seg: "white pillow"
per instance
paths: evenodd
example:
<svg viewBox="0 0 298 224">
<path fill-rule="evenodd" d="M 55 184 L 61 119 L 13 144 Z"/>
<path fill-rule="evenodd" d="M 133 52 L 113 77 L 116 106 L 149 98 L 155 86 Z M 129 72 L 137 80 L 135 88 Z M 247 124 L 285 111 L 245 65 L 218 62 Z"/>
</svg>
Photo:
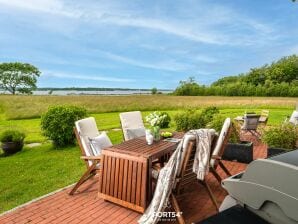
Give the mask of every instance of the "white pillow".
<svg viewBox="0 0 298 224">
<path fill-rule="evenodd" d="M 297 125 L 298 123 L 298 111 L 294 111 L 292 114 L 290 119 L 289 122 L 295 125 Z"/>
<path fill-rule="evenodd" d="M 132 139 L 140 137 L 147 135 L 146 134 L 145 128 L 128 128 L 130 129 L 126 129 L 127 135 L 127 136 L 129 140 Z"/>
<path fill-rule="evenodd" d="M 94 156 L 102 155 L 101 154 L 102 149 L 112 146 L 112 144 L 109 138 L 106 133 L 107 132 L 103 132 L 98 136 L 93 138 L 89 138 L 90 146 L 91 149 Z"/>
</svg>

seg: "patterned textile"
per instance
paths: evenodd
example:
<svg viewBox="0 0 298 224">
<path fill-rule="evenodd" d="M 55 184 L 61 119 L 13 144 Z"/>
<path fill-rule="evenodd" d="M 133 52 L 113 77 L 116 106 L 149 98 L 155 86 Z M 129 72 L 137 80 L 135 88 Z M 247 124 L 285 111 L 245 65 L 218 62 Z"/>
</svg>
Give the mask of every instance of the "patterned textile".
<svg viewBox="0 0 298 224">
<path fill-rule="evenodd" d="M 161 169 L 158 178 L 156 187 L 153 198 L 149 206 L 143 215 L 138 221 L 141 224 L 154 224 L 159 221 L 159 217 L 157 214 L 164 211 L 168 203 L 168 200 L 174 186 L 179 164 L 181 159 L 182 147 L 184 139 L 179 143 L 177 148 L 170 158 L 166 165 Z"/>
<path fill-rule="evenodd" d="M 210 152 L 211 148 L 212 141 L 215 134 L 215 130 L 213 129 L 200 129 L 196 130 L 192 130 L 188 133 L 195 135 L 196 141 L 196 151 L 194 159 L 193 168 L 193 172 L 197 174 L 197 178 L 201 180 L 204 180 L 205 175 L 207 175 L 209 171 Z"/>
<path fill-rule="evenodd" d="M 191 138 L 185 138 L 186 134 L 181 141 L 165 166 L 161 169 L 159 173 L 156 187 L 153 198 L 149 206 L 146 210 L 142 217 L 138 221 L 138 223 L 143 224 L 156 224 L 159 220 L 160 217 L 159 214 L 164 211 L 168 204 L 169 197 L 172 191 L 176 184 L 176 179 L 180 164 L 182 163 L 182 154 L 183 150 L 187 148 L 182 146 Z M 210 150 L 212 139 L 216 131 L 212 129 L 200 129 L 198 130 L 193 130 L 187 133 L 188 135 L 191 134 L 195 135 L 197 144 L 195 159 L 194 167 L 193 167 L 199 178 L 208 171 L 209 165 Z"/>
</svg>

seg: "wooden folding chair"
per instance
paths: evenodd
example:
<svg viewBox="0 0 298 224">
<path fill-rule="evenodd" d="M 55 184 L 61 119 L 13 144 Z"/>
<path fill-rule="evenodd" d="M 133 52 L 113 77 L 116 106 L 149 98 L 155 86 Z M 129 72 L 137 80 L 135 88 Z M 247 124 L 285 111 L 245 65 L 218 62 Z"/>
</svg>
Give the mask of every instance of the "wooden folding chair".
<svg viewBox="0 0 298 224">
<path fill-rule="evenodd" d="M 95 175 L 100 171 L 99 166 L 99 165 L 101 161 L 101 155 L 99 154 L 96 155 L 94 151 L 92 150 L 90 146 L 89 139 L 87 138 L 93 138 L 99 136 L 100 134 L 97 128 L 95 120 L 93 117 L 89 117 L 75 122 L 75 126 L 74 131 L 80 149 L 82 154 L 81 159 L 83 159 L 85 162 L 87 170 L 85 172 L 70 192 L 71 193 L 68 194 L 73 195 L 74 193 L 79 187 L 81 185 L 90 178 Z M 109 139 L 106 139 L 108 140 L 102 144 L 103 148 L 104 148 L 108 147 L 112 145 Z"/>
<path fill-rule="evenodd" d="M 121 126 L 123 131 L 123 137 L 125 141 L 139 137 L 144 136 L 145 136 L 145 129 L 141 113 L 140 111 L 134 111 L 130 112 L 126 112 L 122 113 L 119 114 Z"/>
<path fill-rule="evenodd" d="M 267 124 L 269 117 L 269 110 L 263 110 L 262 109 L 261 114 L 259 118 L 259 123 L 265 125 Z"/>
<path fill-rule="evenodd" d="M 256 114 L 252 115 L 248 115 L 244 116 L 244 122 L 241 128 L 241 130 L 245 132 L 249 132 L 258 139 L 262 136 L 261 135 L 258 131 L 257 129 L 258 129 L 260 115 L 255 115 Z"/>
<path fill-rule="evenodd" d="M 181 171 L 178 172 L 176 188 L 173 191 L 170 197 L 170 201 L 176 213 L 181 215 L 177 217 L 179 224 L 184 224 L 185 222 L 178 203 L 177 198 L 181 193 L 181 190 L 186 186 L 195 181 L 197 181 L 205 187 L 212 202 L 218 211 L 219 207 L 216 199 L 206 179 L 202 180 L 198 180 L 196 174 L 192 172 L 194 159 L 196 148 L 195 141 L 193 137 L 193 140 L 190 140 L 189 143 L 185 149 L 185 155 L 182 156 L 182 162 Z M 220 184 L 222 179 L 217 172 L 217 167 L 220 166 L 227 175 L 231 177 L 231 174 L 221 161 L 222 156 L 232 130 L 232 127 L 230 118 L 227 118 L 225 121 L 219 137 L 214 139 L 211 147 L 212 149 L 212 154 L 210 158 L 210 165 L 209 169 L 211 173 L 212 173 Z"/>
</svg>

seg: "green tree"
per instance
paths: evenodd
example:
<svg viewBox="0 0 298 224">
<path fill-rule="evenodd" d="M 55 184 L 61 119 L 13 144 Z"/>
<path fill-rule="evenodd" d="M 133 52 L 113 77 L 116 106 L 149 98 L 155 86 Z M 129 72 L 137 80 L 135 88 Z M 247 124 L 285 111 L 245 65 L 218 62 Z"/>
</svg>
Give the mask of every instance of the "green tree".
<svg viewBox="0 0 298 224">
<path fill-rule="evenodd" d="M 40 75 L 40 71 L 34 66 L 26 63 L 13 62 L 15 63 L 1 63 L 0 66 L 0 87 L 14 95 L 17 91 L 18 92 L 26 94 L 32 94 L 32 91 L 38 87 L 36 87 L 37 77 L 41 76 Z"/>
<path fill-rule="evenodd" d="M 151 94 L 153 95 L 157 94 L 157 90 L 158 91 L 156 87 L 155 87 L 151 89 Z"/>
<path fill-rule="evenodd" d="M 179 86 L 175 89 L 174 93 L 175 95 L 186 96 L 194 96 L 199 95 L 199 94 L 201 91 L 199 84 L 195 82 L 195 81 L 194 77 L 189 77 L 189 79 L 185 81 L 180 81 Z"/>
</svg>

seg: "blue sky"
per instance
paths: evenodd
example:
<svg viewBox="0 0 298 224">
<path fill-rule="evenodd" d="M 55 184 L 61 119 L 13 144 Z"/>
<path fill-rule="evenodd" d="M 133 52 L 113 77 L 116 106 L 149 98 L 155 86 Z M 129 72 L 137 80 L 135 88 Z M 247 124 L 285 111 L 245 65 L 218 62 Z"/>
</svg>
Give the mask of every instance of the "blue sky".
<svg viewBox="0 0 298 224">
<path fill-rule="evenodd" d="M 0 62 L 18 61 L 31 63 L 39 68 L 42 74 L 38 81 L 38 87 L 98 87 L 161 88 L 172 89 L 176 87 L 180 81 L 193 75 L 200 84 L 209 84 L 221 77 L 246 72 L 253 67 L 260 66 L 278 59 L 283 56 L 298 54 L 298 3 L 293 3 L 289 0 L 268 0 L 264 1 L 256 0 L 216 0 L 192 0 L 176 1 L 146 0 L 106 1 L 93 0 L 79 1 L 57 0 L 0 0 Z"/>
</svg>

